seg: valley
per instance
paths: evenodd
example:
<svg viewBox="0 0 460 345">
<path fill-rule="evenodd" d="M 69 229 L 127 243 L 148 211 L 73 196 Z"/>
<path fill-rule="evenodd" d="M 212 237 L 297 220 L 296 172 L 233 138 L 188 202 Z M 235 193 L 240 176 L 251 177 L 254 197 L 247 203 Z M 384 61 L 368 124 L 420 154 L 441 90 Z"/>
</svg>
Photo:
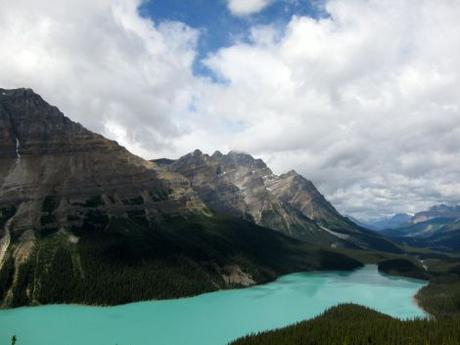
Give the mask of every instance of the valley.
<svg viewBox="0 0 460 345">
<path fill-rule="evenodd" d="M 399 318 L 422 317 L 426 314 L 412 301 L 412 296 L 421 287 L 425 285 L 423 281 L 401 278 L 394 279 L 379 273 L 375 266 L 367 266 L 351 272 L 338 271 L 297 273 L 283 276 L 271 283 L 247 288 L 213 292 L 187 298 L 135 303 L 113 307 L 89 307 L 70 305 L 55 305 L 14 309 L 7 312 L 0 312 L 0 339 L 7 339 L 10 334 L 16 334 L 19 343 L 26 345 L 59 345 L 65 340 L 67 345 L 127 344 L 131 343 L 140 344 L 150 343 L 154 337 L 154 343 L 158 345 L 183 344 L 192 345 L 225 345 L 231 341 L 246 334 L 277 328 L 320 315 L 324 310 L 340 303 L 355 302 Z M 52 333 L 45 325 L 54 325 Z M 386 299 L 380 298 L 385 293 Z"/>
<path fill-rule="evenodd" d="M 3 307 L 56 303 L 117 304 L 151 299 L 181 297 L 216 290 L 267 282 L 282 274 L 304 270 L 337 269 L 349 270 L 364 264 L 337 251 L 336 247 L 355 247 L 380 246 L 390 252 L 402 250 L 379 236 L 357 227 L 340 216 L 309 182 L 299 177 L 310 189 L 305 191 L 304 206 L 312 205 L 317 215 L 332 213 L 335 218 L 330 225 L 337 232 L 345 232 L 350 239 L 346 241 L 321 229 L 318 220 L 311 219 L 279 198 L 269 197 L 267 203 L 262 197 L 250 220 L 227 211 L 205 196 L 186 172 L 181 173 L 135 156 L 116 143 L 89 131 L 66 117 L 30 89 L 2 90 L 0 97 L 0 161 L 0 195 L 2 255 L 0 274 L 0 294 Z M 247 154 L 230 161 L 247 173 L 248 167 L 256 161 Z M 290 237 L 284 230 L 299 227 L 310 232 L 309 240 Z M 255 214 L 269 214 L 273 223 L 255 220 Z M 241 200 L 241 192 L 236 191 L 234 200 Z M 310 194 L 320 201 L 309 202 Z M 283 229 L 270 224 L 285 224 Z"/>
<path fill-rule="evenodd" d="M 248 327 L 249 322 L 230 335 L 220 330 L 218 344 L 224 344 L 246 334 L 276 328 L 317 316 L 327 309 L 342 303 L 360 303 L 395 317 L 426 316 L 415 304 L 413 295 L 424 310 L 442 320 L 456 316 L 460 310 L 459 282 L 460 276 L 456 239 L 460 234 L 453 211 L 445 208 L 431 209 L 437 216 L 419 215 L 416 223 L 396 228 L 372 231 L 340 214 L 309 180 L 293 170 L 277 175 L 261 160 L 241 152 L 207 154 L 196 150 L 177 159 L 146 160 L 131 153 L 117 143 L 90 131 L 68 118 L 30 89 L 0 89 L 0 306 L 6 310 L 0 313 L 10 325 L 1 336 L 12 332 L 33 345 L 26 330 L 17 328 L 16 307 L 32 307 L 20 310 L 40 319 L 42 309 L 51 322 L 56 322 L 53 305 L 75 318 L 75 323 L 84 313 L 100 309 L 79 309 L 74 313 L 72 304 L 104 307 L 124 305 L 129 309 L 141 304 L 146 306 L 173 305 L 173 311 L 164 311 L 177 317 L 183 301 L 207 300 L 208 296 L 250 295 L 250 303 L 243 297 L 239 305 L 249 308 L 257 299 L 251 292 L 287 290 L 289 299 L 305 298 L 304 303 L 288 309 L 296 314 L 288 317 L 282 313 L 274 320 L 255 315 L 263 323 Z M 43 340 L 39 345 L 58 343 L 65 334 L 51 341 L 48 335 L 35 330 Z M 320 288 L 300 279 L 304 275 L 321 281 Z M 338 307 L 338 312 L 359 313 L 354 306 Z M 366 311 L 378 320 L 399 325 L 396 321 Z M 310 322 L 315 323 L 336 312 L 332 310 Z M 115 327 L 116 323 L 105 319 L 105 327 Z M 79 341 L 97 344 L 96 337 Z M 191 324 L 184 334 L 196 332 Z M 232 298 L 223 302 L 231 308 Z M 158 315 L 150 321 L 161 322 Z M 118 338 L 132 337 L 129 332 Z M 241 341 L 251 343 L 252 337 Z M 431 231 L 426 235 L 427 222 Z M 223 318 L 215 322 L 227 323 Z"/>
<path fill-rule="evenodd" d="M 460 0 L 45 0 L 0 0 L 0 345 L 460 345 L 460 16 Z"/>
</svg>

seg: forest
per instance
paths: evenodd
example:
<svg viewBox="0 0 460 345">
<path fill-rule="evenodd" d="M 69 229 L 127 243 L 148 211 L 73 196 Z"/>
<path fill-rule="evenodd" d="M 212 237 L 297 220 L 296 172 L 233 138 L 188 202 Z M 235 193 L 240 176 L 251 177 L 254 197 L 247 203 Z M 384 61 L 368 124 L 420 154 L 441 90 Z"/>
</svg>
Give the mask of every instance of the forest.
<svg viewBox="0 0 460 345">
<path fill-rule="evenodd" d="M 140 222 L 136 223 L 130 219 L 112 218 L 109 223 L 107 217 L 91 214 L 82 228 L 72 230 L 72 234 L 78 236 L 78 243 L 72 243 L 67 233 L 42 234 L 35 247 L 30 260 L 16 268 L 10 250 L 0 273 L 0 299 L 5 297 L 13 282 L 13 276 L 17 276 L 13 298 L 9 303 L 13 307 L 28 305 L 64 303 L 79 303 L 93 305 L 112 305 L 144 300 L 184 297 L 235 286 L 225 283 L 223 276 L 230 267 L 237 265 L 259 283 L 267 282 L 282 274 L 298 271 L 321 269 L 349 270 L 362 266 L 360 262 L 341 254 L 315 248 L 272 231 L 243 221 L 216 217 L 174 218 L 168 219 L 159 224 L 147 227 Z"/>
<path fill-rule="evenodd" d="M 417 302 L 431 316 L 425 319 L 399 320 L 365 307 L 352 304 L 345 304 L 334 307 L 313 319 L 304 321 L 284 328 L 255 334 L 251 334 L 236 340 L 228 345 L 370 345 L 460 345 L 460 258 L 441 254 L 425 253 L 425 259 L 436 262 L 434 269 L 424 270 L 405 259 L 393 259 L 381 261 L 378 265 L 380 271 L 385 273 L 430 280 L 428 284 L 419 291 L 416 296 Z"/>
<path fill-rule="evenodd" d="M 460 345 L 460 316 L 445 317 L 440 320 L 433 318 L 408 320 L 402 321 L 361 306 L 350 304 L 344 304 L 332 308 L 315 318 L 292 325 L 282 329 L 246 336 L 229 344 L 232 345 L 367 345 L 371 344 L 376 345 Z"/>
</svg>

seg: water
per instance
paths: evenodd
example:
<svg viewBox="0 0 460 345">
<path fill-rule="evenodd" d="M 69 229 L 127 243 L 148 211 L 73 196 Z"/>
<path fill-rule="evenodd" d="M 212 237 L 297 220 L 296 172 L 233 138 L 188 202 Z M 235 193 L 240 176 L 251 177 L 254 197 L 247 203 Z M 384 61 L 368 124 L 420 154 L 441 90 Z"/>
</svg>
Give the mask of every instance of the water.
<svg viewBox="0 0 460 345">
<path fill-rule="evenodd" d="M 285 276 L 270 284 L 244 289 L 221 291 L 183 299 L 136 303 L 113 307 L 90 307 L 70 305 L 58 305 L 39 307 L 30 307 L 0 311 L 0 344 L 7 344 L 13 334 L 17 335 L 19 345 L 223 345 L 238 337 L 251 332 L 277 328 L 302 320 L 316 316 L 327 308 L 345 302 L 352 302 L 367 306 L 399 318 L 424 317 L 425 313 L 414 304 L 413 295 L 426 283 L 416 280 L 392 277 L 380 274 L 374 266 L 367 266 L 353 272 L 321 272 L 299 273 Z"/>
</svg>

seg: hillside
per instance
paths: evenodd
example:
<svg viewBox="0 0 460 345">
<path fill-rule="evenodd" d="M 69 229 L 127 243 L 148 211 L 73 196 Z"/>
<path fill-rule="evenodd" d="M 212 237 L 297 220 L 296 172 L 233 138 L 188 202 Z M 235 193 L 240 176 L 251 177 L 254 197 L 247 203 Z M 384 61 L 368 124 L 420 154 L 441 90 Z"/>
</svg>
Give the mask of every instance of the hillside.
<svg viewBox="0 0 460 345">
<path fill-rule="evenodd" d="M 218 151 L 211 155 L 196 150 L 176 160 L 161 159 L 153 161 L 163 166 L 170 171 L 181 174 L 189 179 L 192 187 L 210 210 L 216 212 L 247 220 L 259 225 L 279 231 L 289 236 L 311 243 L 337 248 L 344 248 L 401 252 L 394 244 L 380 236 L 357 225 L 339 213 L 316 188 L 313 183 L 293 170 L 277 176 L 261 159 L 257 159 L 248 154 L 234 151 L 224 154 Z"/>
<path fill-rule="evenodd" d="M 393 240 L 406 245 L 417 247 L 429 248 L 434 250 L 455 252 L 460 249 L 460 206 L 449 206 L 441 204 L 432 207 L 425 211 L 416 213 L 408 222 L 399 226 L 383 230 L 380 233 Z"/>
<path fill-rule="evenodd" d="M 350 269 L 360 266 L 359 262 L 342 255 L 300 242 L 246 221 L 214 215 L 193 189 L 188 178 L 135 156 L 116 143 L 89 131 L 66 117 L 55 107 L 51 106 L 30 89 L 0 90 L 0 298 L 3 307 L 48 303 L 62 303 L 115 304 L 147 299 L 186 296 L 218 289 L 249 285 L 267 281 L 281 274 L 300 270 L 323 269 Z"/>
<path fill-rule="evenodd" d="M 413 216 L 406 213 L 399 213 L 389 217 L 383 217 L 366 223 L 367 227 L 373 230 L 382 231 L 380 230 L 394 229 L 403 227 L 409 225 L 411 221 Z"/>
<path fill-rule="evenodd" d="M 460 338 L 460 321 L 457 317 L 437 321 L 433 319 L 426 319 L 402 321 L 364 307 L 349 304 L 337 306 L 326 311 L 321 315 L 311 320 L 306 321 L 278 330 L 270 331 L 255 335 L 251 335 L 232 342 L 231 345 L 314 345 L 318 344 L 339 345 L 349 344 L 356 345 L 372 344 L 381 345 L 433 344 L 457 345 Z"/>
</svg>

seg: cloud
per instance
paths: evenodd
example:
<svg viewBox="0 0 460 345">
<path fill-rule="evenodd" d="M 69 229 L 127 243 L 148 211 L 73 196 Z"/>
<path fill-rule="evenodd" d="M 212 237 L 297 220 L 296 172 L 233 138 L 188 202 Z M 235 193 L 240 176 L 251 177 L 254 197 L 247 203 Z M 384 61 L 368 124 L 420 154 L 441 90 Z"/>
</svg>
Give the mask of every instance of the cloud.
<svg viewBox="0 0 460 345">
<path fill-rule="evenodd" d="M 251 43 L 238 43 L 217 52 L 207 59 L 206 65 L 228 83 L 212 90 L 203 101 L 202 113 L 209 109 L 227 119 L 241 124 L 240 129 L 227 145 L 241 150 L 255 153 L 269 160 L 278 172 L 294 168 L 313 180 L 341 211 L 363 218 L 400 211 L 414 211 L 440 201 L 459 202 L 460 152 L 455 149 L 460 127 L 460 43 L 457 39 L 460 29 L 457 19 L 460 14 L 460 3 L 449 1 L 401 1 L 397 3 L 373 0 L 336 1 L 326 3 L 328 17 L 317 20 L 306 17 L 294 17 L 279 37 L 265 27 L 253 28 Z"/>
<path fill-rule="evenodd" d="M 0 15 L 0 83 L 2 87 L 32 87 L 74 119 L 120 142 L 147 158 L 166 156 L 176 157 L 196 148 L 206 151 L 238 149 L 262 157 L 279 173 L 293 168 L 312 180 L 340 211 L 357 217 L 368 218 L 395 212 L 413 212 L 439 202 L 460 203 L 460 152 L 457 147 L 460 133 L 460 3 L 452 0 L 402 0 L 397 2 L 377 0 L 332 0 L 325 3 L 326 17 L 319 19 L 296 16 L 282 29 L 277 26 L 254 26 L 246 39 L 214 52 L 202 62 L 222 81 L 217 83 L 208 78 L 194 75 L 192 66 L 197 55 L 198 31 L 178 22 L 155 23 L 137 13 L 138 0 L 68 0 L 64 9 L 58 0 L 43 1 L 19 0 L 9 2 L 1 0 L 2 8 Z"/>
<path fill-rule="evenodd" d="M 240 16 L 245 16 L 260 12 L 262 10 L 268 6 L 271 2 L 271 0 L 227 0 L 227 4 L 228 8 L 233 15 Z"/>
<path fill-rule="evenodd" d="M 65 2 L 65 7 L 60 0 L 39 1 L 20 0 L 11 2 L 3 0 L 0 15 L 0 54 L 2 62 L 0 80 L 2 87 L 31 87 L 52 103 L 58 105 L 65 114 L 83 123 L 91 129 L 105 134 L 134 149 L 139 154 L 148 155 L 151 147 L 167 147 L 172 140 L 183 132 L 179 119 L 187 116 L 192 96 L 191 89 L 194 82 L 192 69 L 198 32 L 179 22 L 165 22 L 160 25 L 140 16 L 137 11 L 140 1 L 124 0 L 70 0 Z"/>
</svg>

